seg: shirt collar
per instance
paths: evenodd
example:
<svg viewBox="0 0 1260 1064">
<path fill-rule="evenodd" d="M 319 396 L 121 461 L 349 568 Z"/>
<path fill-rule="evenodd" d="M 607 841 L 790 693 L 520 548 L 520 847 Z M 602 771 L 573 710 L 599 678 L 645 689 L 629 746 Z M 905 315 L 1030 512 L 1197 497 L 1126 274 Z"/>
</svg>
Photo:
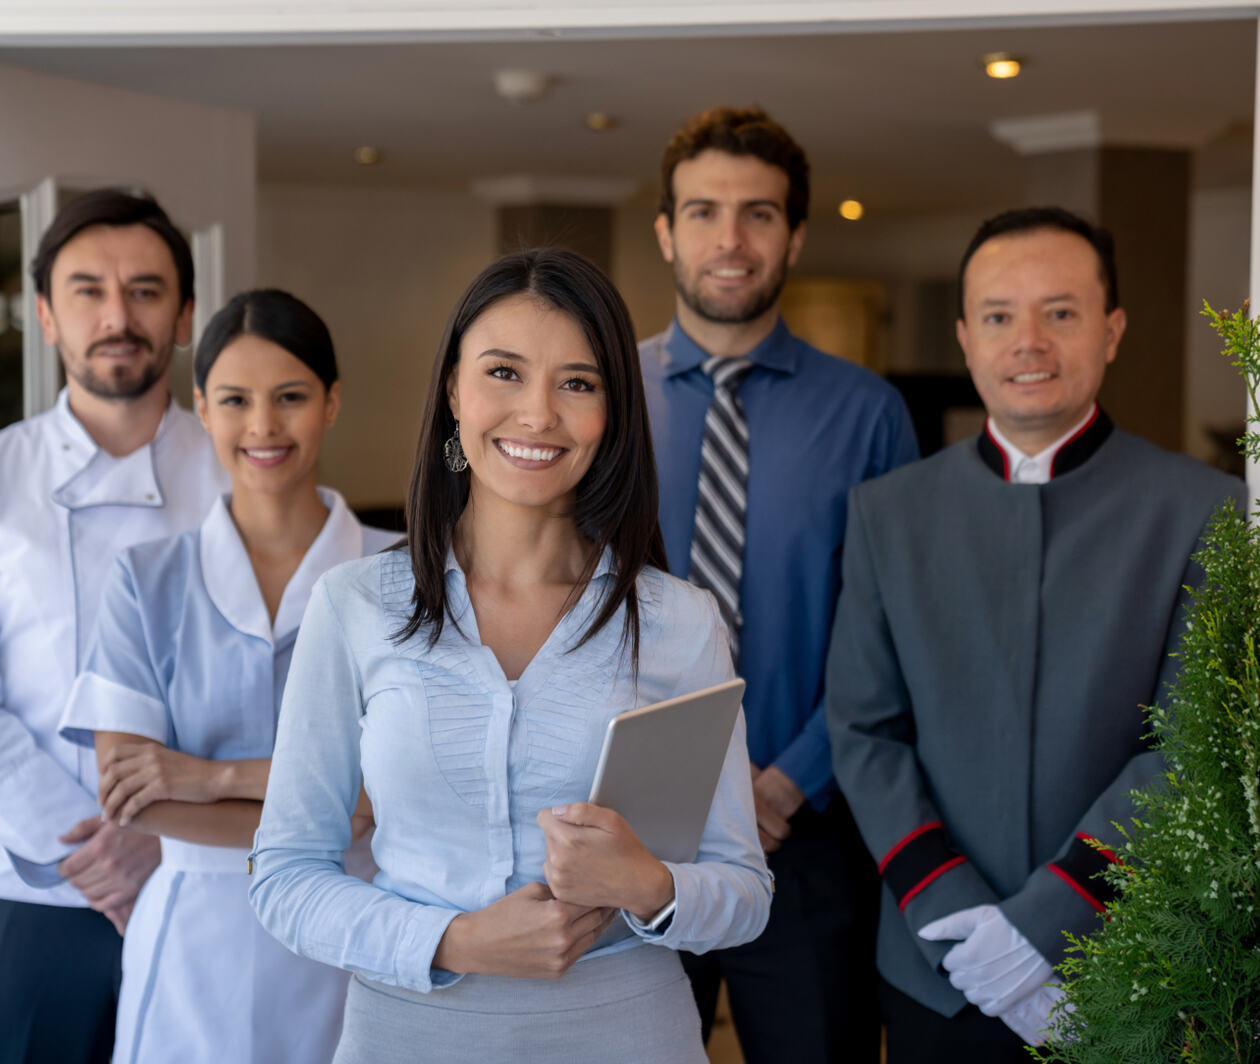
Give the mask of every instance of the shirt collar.
<svg viewBox="0 0 1260 1064">
<path fill-rule="evenodd" d="M 227 621 L 240 632 L 256 637 L 274 645 L 281 642 L 299 626 L 312 588 L 319 576 L 337 564 L 361 557 L 363 552 L 363 530 L 338 492 L 322 487 L 317 489 L 320 498 L 329 511 L 327 519 L 285 588 L 274 624 L 270 620 L 245 547 L 228 508 L 231 495 L 223 495 L 216 500 L 200 529 L 200 560 L 204 582 L 212 602 Z"/>
<path fill-rule="evenodd" d="M 611 547 L 605 547 L 597 564 L 595 571 L 592 575 L 592 580 L 612 574 L 614 570 L 613 559 L 613 553 Z M 463 570 L 454 553 L 453 547 L 448 546 L 444 571 L 446 575 L 457 574 L 462 584 L 466 582 Z"/>
<path fill-rule="evenodd" d="M 980 439 L 980 450 L 987 463 L 1009 482 L 1036 485 L 1048 483 L 1056 476 L 1070 471 L 1085 462 L 1109 435 L 1113 424 L 1095 402 L 1086 416 L 1043 450 L 1031 456 L 1024 453 L 1003 434 L 991 417 L 986 420 L 985 430 Z"/>
<path fill-rule="evenodd" d="M 796 372 L 799 359 L 799 350 L 784 320 L 780 317 L 769 335 L 745 355 L 754 365 L 788 374 Z M 663 345 L 665 353 L 665 372 L 667 376 L 675 376 L 697 368 L 711 356 L 686 333 L 675 318 L 666 330 Z"/>
<path fill-rule="evenodd" d="M 53 422 L 60 445 L 59 455 L 64 461 L 65 476 L 52 494 L 54 501 L 72 510 L 101 505 L 126 505 L 156 508 L 163 506 L 165 501 L 156 473 L 154 458 L 155 447 L 160 447 L 171 430 L 176 403 L 171 397 L 152 440 L 126 455 L 117 457 L 110 455 L 99 447 L 70 408 L 67 387 L 59 393 L 53 412 Z"/>
</svg>

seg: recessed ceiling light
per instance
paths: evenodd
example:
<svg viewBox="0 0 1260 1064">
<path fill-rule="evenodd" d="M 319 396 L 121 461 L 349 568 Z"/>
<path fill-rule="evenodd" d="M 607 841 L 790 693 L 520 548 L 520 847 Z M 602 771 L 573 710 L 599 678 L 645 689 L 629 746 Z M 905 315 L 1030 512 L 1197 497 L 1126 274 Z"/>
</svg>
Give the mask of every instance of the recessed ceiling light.
<svg viewBox="0 0 1260 1064">
<path fill-rule="evenodd" d="M 616 128 L 621 124 L 621 120 L 616 116 L 602 112 L 591 112 L 585 116 L 584 123 L 589 130 L 597 133 L 610 131 Z"/>
<path fill-rule="evenodd" d="M 353 153 L 355 161 L 362 166 L 373 166 L 379 163 L 381 159 L 381 153 L 376 147 L 370 146 L 359 146 Z"/>
<path fill-rule="evenodd" d="M 840 215 L 846 220 L 851 221 L 857 221 L 864 215 L 864 207 L 861 202 L 853 199 L 846 199 L 840 203 L 838 210 Z"/>
<path fill-rule="evenodd" d="M 514 104 L 520 104 L 536 102 L 544 98 L 554 84 L 554 78 L 542 72 L 520 69 L 504 69 L 495 72 L 493 78 L 496 91 L 500 97 Z"/>
<path fill-rule="evenodd" d="M 1022 60 L 1006 52 L 995 52 L 984 55 L 981 62 L 988 76 L 997 79 L 1008 79 L 1018 76 L 1022 67 Z"/>
</svg>

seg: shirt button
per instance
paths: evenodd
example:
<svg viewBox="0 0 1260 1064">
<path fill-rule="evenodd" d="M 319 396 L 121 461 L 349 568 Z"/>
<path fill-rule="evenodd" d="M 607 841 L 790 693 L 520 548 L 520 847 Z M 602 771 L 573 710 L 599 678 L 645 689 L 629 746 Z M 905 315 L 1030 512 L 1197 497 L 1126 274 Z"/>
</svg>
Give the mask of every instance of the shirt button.
<svg viewBox="0 0 1260 1064">
<path fill-rule="evenodd" d="M 154 493 L 150 492 L 145 495 L 146 501 L 154 501 L 155 497 Z"/>
<path fill-rule="evenodd" d="M 66 451 L 70 450 L 70 444 L 68 443 L 63 443 L 62 445 L 62 449 Z"/>
</svg>

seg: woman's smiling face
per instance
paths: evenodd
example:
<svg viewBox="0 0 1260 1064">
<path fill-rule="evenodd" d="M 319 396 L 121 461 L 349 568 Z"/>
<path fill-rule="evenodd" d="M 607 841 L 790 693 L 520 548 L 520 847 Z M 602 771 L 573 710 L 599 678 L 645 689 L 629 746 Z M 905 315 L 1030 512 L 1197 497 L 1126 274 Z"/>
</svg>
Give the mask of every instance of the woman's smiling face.
<svg viewBox="0 0 1260 1064">
<path fill-rule="evenodd" d="M 314 481 L 323 433 L 335 420 L 339 405 L 339 385 L 335 382 L 328 389 L 308 366 L 277 343 L 245 333 L 224 346 L 206 377 L 204 393 L 197 392 L 197 410 L 213 442 L 218 458 L 233 480 L 234 488 L 278 493 Z"/>
<path fill-rule="evenodd" d="M 597 361 L 579 325 L 571 317 L 524 292 L 501 299 L 483 312 L 465 332 L 460 345 L 459 361 L 448 380 L 448 401 L 459 426 L 461 444 L 468 459 L 474 495 L 482 490 L 516 505 L 570 508 L 577 488 L 593 462 L 604 433 L 607 419 L 605 389 Z"/>
</svg>

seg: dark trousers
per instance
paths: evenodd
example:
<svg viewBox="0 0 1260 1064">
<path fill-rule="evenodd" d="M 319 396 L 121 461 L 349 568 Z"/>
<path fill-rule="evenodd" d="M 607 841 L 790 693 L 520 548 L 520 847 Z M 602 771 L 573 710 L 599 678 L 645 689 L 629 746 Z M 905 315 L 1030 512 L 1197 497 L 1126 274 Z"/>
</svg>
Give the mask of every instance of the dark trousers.
<svg viewBox="0 0 1260 1064">
<path fill-rule="evenodd" d="M 1027 1064 L 1031 1059 L 1021 1038 L 1015 1034 L 999 1019 L 986 1016 L 970 1004 L 953 1017 L 945 1017 L 902 993 L 881 978 L 879 982 L 879 998 L 885 1019 L 887 1035 L 887 1064 Z"/>
<path fill-rule="evenodd" d="M 879 1064 L 880 1021 L 875 990 L 874 946 L 878 900 L 878 876 L 843 800 L 837 796 L 822 814 L 806 807 L 791 819 L 792 835 L 768 860 L 775 877 L 775 893 L 766 930 L 754 943 L 700 955 L 682 954 L 699 1009 L 706 1043 L 712 1023 L 720 984 L 725 978 L 736 1032 L 747 1064 Z"/>
<path fill-rule="evenodd" d="M 0 1064 L 109 1064 L 114 1038 L 115 1013 L 121 977 L 121 938 L 107 918 L 90 909 L 40 905 L 0 899 Z"/>
</svg>

